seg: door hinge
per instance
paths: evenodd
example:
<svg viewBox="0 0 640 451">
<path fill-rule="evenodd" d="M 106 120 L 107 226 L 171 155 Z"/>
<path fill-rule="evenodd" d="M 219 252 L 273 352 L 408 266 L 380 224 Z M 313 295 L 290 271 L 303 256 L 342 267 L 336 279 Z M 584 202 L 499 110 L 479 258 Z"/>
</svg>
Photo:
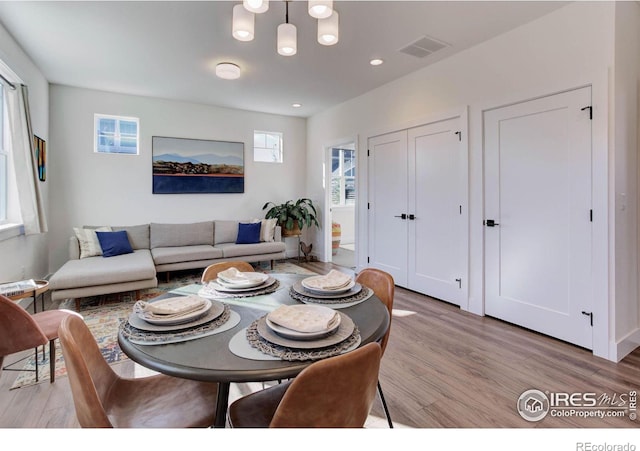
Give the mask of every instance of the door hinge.
<svg viewBox="0 0 640 451">
<path fill-rule="evenodd" d="M 367 257 L 367 263 L 370 263 L 370 259 L 371 258 Z"/>
<path fill-rule="evenodd" d="M 591 208 L 590 213 L 590 222 L 593 222 L 593 211 Z"/>
<path fill-rule="evenodd" d="M 458 135 L 459 140 L 461 143 L 461 139 L 462 133 L 461 131 L 456 131 L 455 134 Z"/>
<path fill-rule="evenodd" d="M 461 286 L 461 278 L 456 278 L 455 281 L 458 282 L 459 286 L 459 289 L 463 288 Z"/>
<path fill-rule="evenodd" d="M 371 150 L 367 149 L 367 157 L 371 156 L 370 155 L 370 151 Z"/>
<path fill-rule="evenodd" d="M 368 211 L 370 208 L 370 204 L 368 201 L 367 206 Z"/>
<path fill-rule="evenodd" d="M 590 325 L 593 326 L 593 313 L 591 312 L 582 311 L 581 313 L 586 316 L 589 316 L 590 318 Z"/>
<path fill-rule="evenodd" d="M 593 110 L 592 106 L 587 106 L 582 108 L 581 107 L 581 111 L 583 111 L 587 109 L 589 110 L 589 117 L 591 121 L 593 118 Z"/>
<path fill-rule="evenodd" d="M 462 207 L 460 204 L 459 209 L 459 213 L 461 216 L 462 212 Z"/>
</svg>

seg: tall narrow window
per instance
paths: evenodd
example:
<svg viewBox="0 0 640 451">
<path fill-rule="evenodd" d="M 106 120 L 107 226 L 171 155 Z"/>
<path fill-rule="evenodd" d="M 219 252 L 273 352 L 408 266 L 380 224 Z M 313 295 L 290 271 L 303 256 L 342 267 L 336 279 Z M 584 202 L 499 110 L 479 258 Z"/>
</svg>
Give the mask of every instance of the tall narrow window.
<svg viewBox="0 0 640 451">
<path fill-rule="evenodd" d="M 8 154 L 6 146 L 7 144 L 5 140 L 5 110 L 6 112 L 4 97 L 4 86 L 0 83 L 0 224 L 6 223 L 7 219 L 8 179 Z"/>
<path fill-rule="evenodd" d="M 259 162 L 270 162 L 283 163 L 283 134 L 279 132 L 254 131 L 254 161 Z"/>
<path fill-rule="evenodd" d="M 338 206 L 351 205 L 355 204 L 355 186 L 356 166 L 355 153 L 354 149 L 332 148 L 332 192 L 332 206 Z"/>
<path fill-rule="evenodd" d="M 129 154 L 137 155 L 139 152 L 139 118 L 115 116 L 96 114 L 94 116 L 95 127 L 94 144 L 94 151 L 98 153 L 106 153 Z"/>
</svg>

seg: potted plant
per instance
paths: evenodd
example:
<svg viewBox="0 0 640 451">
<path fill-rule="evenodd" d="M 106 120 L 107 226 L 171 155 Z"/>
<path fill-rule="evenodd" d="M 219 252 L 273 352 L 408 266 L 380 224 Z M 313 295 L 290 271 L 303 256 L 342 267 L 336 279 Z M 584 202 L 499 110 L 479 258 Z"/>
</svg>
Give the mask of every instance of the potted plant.
<svg viewBox="0 0 640 451">
<path fill-rule="evenodd" d="M 295 236 L 301 234 L 301 230 L 305 227 L 309 227 L 314 224 L 319 228 L 320 227 L 317 218 L 317 211 L 311 200 L 307 198 L 301 198 L 294 203 L 292 199 L 282 204 L 276 204 L 272 202 L 268 202 L 263 206 L 263 210 L 268 209 L 264 217 L 270 219 L 275 218 L 282 229 L 283 236 Z"/>
</svg>

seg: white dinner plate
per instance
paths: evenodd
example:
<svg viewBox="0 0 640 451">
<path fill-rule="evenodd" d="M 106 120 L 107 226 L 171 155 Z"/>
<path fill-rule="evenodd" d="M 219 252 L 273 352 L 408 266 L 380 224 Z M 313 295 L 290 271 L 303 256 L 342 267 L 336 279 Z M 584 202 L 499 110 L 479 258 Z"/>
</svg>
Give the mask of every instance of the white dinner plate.
<svg viewBox="0 0 640 451">
<path fill-rule="evenodd" d="M 335 332 L 340 325 L 342 316 L 338 315 L 334 325 L 327 329 L 327 330 L 315 332 L 300 332 L 284 327 L 272 322 L 267 316 L 265 319 L 266 325 L 274 332 L 283 337 L 295 340 L 313 340 L 325 337 Z"/>
<path fill-rule="evenodd" d="M 249 272 L 244 272 L 248 279 L 238 280 L 234 280 L 223 277 L 225 276 L 218 275 L 216 282 L 221 285 L 228 288 L 250 288 L 255 287 L 262 284 L 268 280 L 269 276 L 263 273 Z"/>
<path fill-rule="evenodd" d="M 151 324 L 156 325 L 176 325 L 183 324 L 194 321 L 207 313 L 212 308 L 212 303 L 209 299 L 203 298 L 205 302 L 201 308 L 181 316 L 163 318 L 158 315 L 154 315 L 148 312 L 137 312 L 138 317 Z"/>
<path fill-rule="evenodd" d="M 229 293 L 239 293 L 246 292 L 255 291 L 266 288 L 274 284 L 277 280 L 272 277 L 268 277 L 265 281 L 260 284 L 253 287 L 244 288 L 230 287 L 222 285 L 216 281 L 208 283 L 213 283 L 213 287 L 216 291 L 220 292 Z"/>
</svg>

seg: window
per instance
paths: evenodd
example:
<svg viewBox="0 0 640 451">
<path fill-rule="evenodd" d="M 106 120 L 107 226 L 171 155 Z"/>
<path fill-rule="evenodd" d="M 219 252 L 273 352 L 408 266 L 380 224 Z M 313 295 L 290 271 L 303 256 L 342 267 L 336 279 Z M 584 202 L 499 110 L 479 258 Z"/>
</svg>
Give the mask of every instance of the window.
<svg viewBox="0 0 640 451">
<path fill-rule="evenodd" d="M 283 134 L 279 132 L 254 131 L 254 161 L 259 162 L 270 162 L 283 163 Z"/>
<path fill-rule="evenodd" d="M 1 83 L 0 86 L 0 224 L 7 222 L 8 177 L 8 164 L 9 156 L 6 148 L 5 135 L 4 129 L 6 121 L 5 122 L 4 87 Z"/>
<path fill-rule="evenodd" d="M 332 172 L 331 185 L 332 205 L 336 206 L 355 205 L 355 184 L 356 168 L 355 151 L 352 149 L 332 148 Z"/>
<path fill-rule="evenodd" d="M 95 114 L 94 119 L 95 124 L 94 147 L 94 152 L 101 153 L 107 153 L 128 154 L 137 155 L 139 152 L 139 119 L 131 117 L 112 116 L 99 114 Z"/>
</svg>

